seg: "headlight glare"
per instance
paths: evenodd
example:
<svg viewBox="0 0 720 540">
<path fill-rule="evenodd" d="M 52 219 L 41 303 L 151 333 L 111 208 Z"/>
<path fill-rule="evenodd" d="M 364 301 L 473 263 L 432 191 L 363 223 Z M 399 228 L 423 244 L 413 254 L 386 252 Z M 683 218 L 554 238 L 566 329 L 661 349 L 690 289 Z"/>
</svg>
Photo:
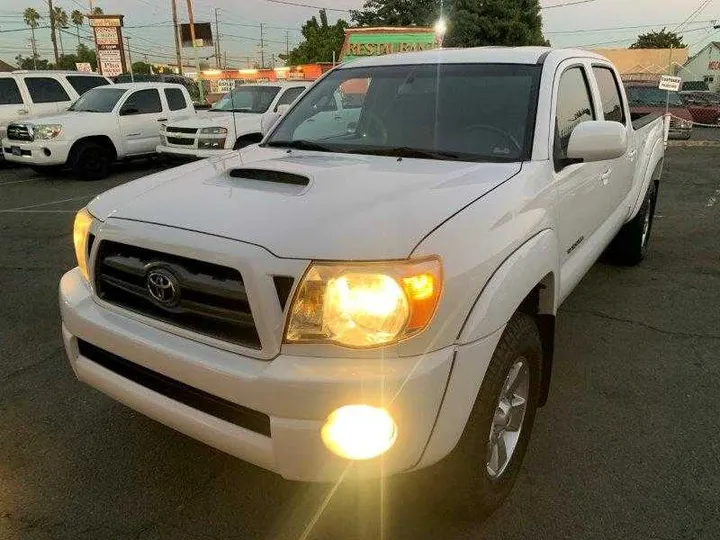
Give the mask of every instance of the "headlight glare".
<svg viewBox="0 0 720 540">
<path fill-rule="evenodd" d="M 395 443 L 397 436 L 397 427 L 395 421 L 385 409 L 364 405 L 348 405 L 335 410 L 328 418 L 321 431 L 321 438 L 326 447 L 335 454 L 348 460 L 368 460 L 386 453 Z"/>
<path fill-rule="evenodd" d="M 73 240 L 77 262 L 82 274 L 89 281 L 88 258 L 87 248 L 88 246 L 88 237 L 93 218 L 86 208 L 82 208 L 76 215 L 73 228 Z"/>
<path fill-rule="evenodd" d="M 44 125 L 33 125 L 34 139 L 37 140 L 47 140 L 56 138 L 62 131 L 62 125 L 56 124 L 50 124 Z"/>
<path fill-rule="evenodd" d="M 403 261 L 383 263 L 346 264 L 332 263 L 316 263 L 311 266 L 298 287 L 290 312 L 285 338 L 288 343 L 334 343 L 351 347 L 373 347 L 392 343 L 411 336 L 425 329 L 434 315 L 442 287 L 442 277 L 440 261 L 436 257 L 419 261 Z"/>
</svg>

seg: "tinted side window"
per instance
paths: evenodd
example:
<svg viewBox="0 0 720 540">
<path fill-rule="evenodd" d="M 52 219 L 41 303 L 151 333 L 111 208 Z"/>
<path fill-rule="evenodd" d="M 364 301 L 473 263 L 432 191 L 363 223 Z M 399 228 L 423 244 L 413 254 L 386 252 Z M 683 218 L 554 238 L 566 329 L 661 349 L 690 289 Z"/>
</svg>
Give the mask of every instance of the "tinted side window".
<svg viewBox="0 0 720 540">
<path fill-rule="evenodd" d="M 609 68 L 595 67 L 593 70 L 598 84 L 603 111 L 605 120 L 619 122 L 625 124 L 625 114 L 621 99 L 618 85 L 614 74 Z"/>
<path fill-rule="evenodd" d="M 158 113 L 162 112 L 162 107 L 159 93 L 157 89 L 147 89 L 143 90 L 137 91 L 128 98 L 122 108 L 121 114 L 145 114 Z"/>
<path fill-rule="evenodd" d="M 277 103 L 277 106 L 283 105 L 287 105 L 291 104 L 302 94 L 305 89 L 304 87 L 294 87 L 286 90 L 280 97 Z"/>
<path fill-rule="evenodd" d="M 583 122 L 595 119 L 591 95 L 585 72 L 581 67 L 569 69 L 562 74 L 558 88 L 555 133 L 554 156 L 557 171 L 563 167 L 563 160 L 567 159 L 567 151 L 571 134 L 575 127 Z"/>
<path fill-rule="evenodd" d="M 4 105 L 23 104 L 21 93 L 15 80 L 11 78 L 0 78 L 0 105 Z"/>
<path fill-rule="evenodd" d="M 71 99 L 58 81 L 52 78 L 42 77 L 27 77 L 24 80 L 30 94 L 31 98 L 34 103 L 52 103 L 70 101 Z"/>
<path fill-rule="evenodd" d="M 84 76 L 75 76 L 71 75 L 66 78 L 73 88 L 80 96 L 89 90 L 96 87 L 108 85 L 109 83 L 104 77 Z"/>
<path fill-rule="evenodd" d="M 180 110 L 187 108 L 187 103 L 183 93 L 180 89 L 172 88 L 170 89 L 165 89 L 165 94 L 168 104 L 169 108 L 173 111 Z"/>
</svg>

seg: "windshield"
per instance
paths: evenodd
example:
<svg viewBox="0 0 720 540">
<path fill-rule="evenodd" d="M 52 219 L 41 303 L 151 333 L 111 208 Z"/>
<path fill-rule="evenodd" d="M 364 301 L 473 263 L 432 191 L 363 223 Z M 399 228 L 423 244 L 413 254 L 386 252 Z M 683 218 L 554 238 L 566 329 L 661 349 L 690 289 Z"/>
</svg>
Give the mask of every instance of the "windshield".
<svg viewBox="0 0 720 540">
<path fill-rule="evenodd" d="M 631 106 L 665 106 L 668 98 L 668 92 L 651 86 L 630 86 L 626 88 L 627 92 L 628 100 Z M 669 105 L 672 107 L 683 107 L 685 106 L 681 96 L 678 92 L 669 92 Z"/>
<path fill-rule="evenodd" d="M 541 68 L 534 65 L 467 64 L 422 64 L 340 69 L 332 72 L 308 90 L 298 103 L 282 120 L 267 142 L 268 146 L 292 147 L 334 152 L 470 161 L 520 161 L 529 158 Z"/>
<path fill-rule="evenodd" d="M 104 113 L 111 112 L 122 96 L 126 93 L 127 89 L 121 89 L 106 87 L 98 87 L 87 92 L 80 97 L 68 110 L 82 112 L 93 112 Z"/>
<path fill-rule="evenodd" d="M 267 111 L 280 89 L 278 86 L 243 86 L 225 94 L 223 97 L 214 104 L 210 111 L 229 112 L 262 113 Z"/>
</svg>

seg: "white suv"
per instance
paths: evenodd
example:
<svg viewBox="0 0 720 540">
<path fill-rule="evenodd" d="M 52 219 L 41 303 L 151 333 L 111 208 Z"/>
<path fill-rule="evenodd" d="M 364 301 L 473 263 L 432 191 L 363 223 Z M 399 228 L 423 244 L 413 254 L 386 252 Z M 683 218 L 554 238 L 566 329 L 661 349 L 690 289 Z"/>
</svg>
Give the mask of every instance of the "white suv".
<svg viewBox="0 0 720 540">
<path fill-rule="evenodd" d="M 64 111 L 81 95 L 87 91 L 98 86 L 112 84 L 107 78 L 94 73 L 87 73 L 71 71 L 17 71 L 9 73 L 0 73 L 0 139 L 4 138 L 7 125 L 12 122 L 26 119 L 30 117 L 51 115 Z"/>
</svg>

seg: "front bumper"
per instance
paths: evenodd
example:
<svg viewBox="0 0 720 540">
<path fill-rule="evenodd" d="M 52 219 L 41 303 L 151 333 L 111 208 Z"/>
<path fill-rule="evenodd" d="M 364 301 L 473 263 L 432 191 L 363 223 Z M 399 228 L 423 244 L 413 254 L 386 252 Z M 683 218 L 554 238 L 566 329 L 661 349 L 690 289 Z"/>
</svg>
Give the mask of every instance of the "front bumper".
<svg viewBox="0 0 720 540">
<path fill-rule="evenodd" d="M 454 346 L 417 357 L 384 359 L 380 358 L 319 358 L 281 354 L 271 360 L 259 360 L 221 349 L 154 327 L 100 305 L 94 298 L 92 290 L 76 268 L 62 278 L 59 291 L 64 344 L 72 367 L 78 378 L 121 402 L 166 425 L 230 454 L 293 480 L 312 481 L 333 481 L 345 472 L 349 463 L 328 451 L 321 442 L 320 431 L 325 419 L 334 410 L 343 405 L 360 403 L 386 407 L 399 426 L 396 444 L 382 458 L 354 464 L 353 473 L 365 477 L 397 473 L 417 467 L 430 444 L 455 356 L 463 356 Z M 80 353 L 78 339 L 160 375 L 265 415 L 269 418 L 270 436 L 234 424 L 167 397 L 110 370 Z M 444 455 L 452 449 L 454 443 L 440 453 Z M 473 354 L 472 362 L 477 366 L 477 356 Z"/>
<path fill-rule="evenodd" d="M 158 145 L 156 148 L 156 152 L 167 156 L 188 159 L 203 159 L 223 155 L 233 151 L 232 149 L 208 150 L 202 150 L 190 147 L 184 148 L 174 147 L 162 145 Z"/>
<path fill-rule="evenodd" d="M 4 156 L 7 161 L 31 165 L 44 166 L 62 165 L 66 163 L 73 143 L 69 141 L 48 140 L 26 141 L 18 141 L 5 138 L 1 140 Z M 22 155 L 15 155 L 11 152 L 13 147 L 18 147 Z"/>
</svg>

